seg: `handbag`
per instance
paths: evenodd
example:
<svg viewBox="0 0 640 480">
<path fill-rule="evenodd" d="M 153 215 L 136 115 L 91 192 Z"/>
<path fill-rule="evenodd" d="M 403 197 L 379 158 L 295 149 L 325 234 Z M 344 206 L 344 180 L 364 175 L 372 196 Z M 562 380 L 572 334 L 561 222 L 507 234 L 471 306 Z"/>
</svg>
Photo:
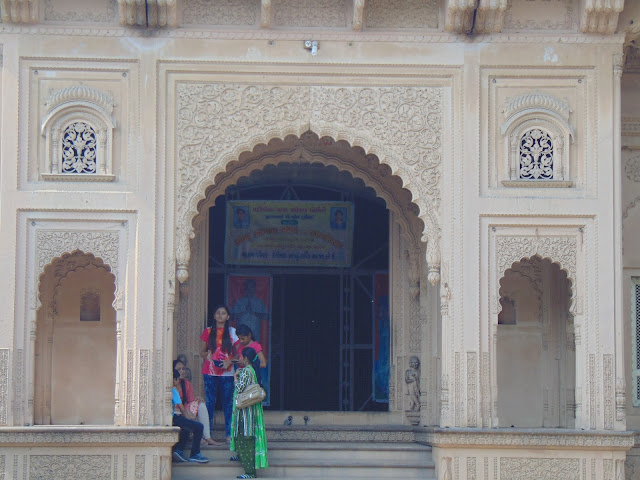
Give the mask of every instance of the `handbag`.
<svg viewBox="0 0 640 480">
<path fill-rule="evenodd" d="M 237 394 L 235 400 L 235 405 L 237 409 L 244 409 L 250 406 L 254 405 L 263 401 L 266 396 L 265 390 L 258 383 L 254 383 L 246 387 L 244 391 Z"/>
</svg>

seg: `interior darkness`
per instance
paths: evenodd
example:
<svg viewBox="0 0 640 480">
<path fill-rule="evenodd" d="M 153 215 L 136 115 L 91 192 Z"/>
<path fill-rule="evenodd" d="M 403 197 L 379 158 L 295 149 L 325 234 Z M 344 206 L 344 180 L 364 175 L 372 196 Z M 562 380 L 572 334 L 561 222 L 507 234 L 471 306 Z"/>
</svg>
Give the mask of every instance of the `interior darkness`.
<svg viewBox="0 0 640 480">
<path fill-rule="evenodd" d="M 208 312 L 226 301 L 226 275 L 272 275 L 270 384 L 271 393 L 269 410 L 363 411 L 388 410 L 388 404 L 372 401 L 373 339 L 373 273 L 388 272 L 389 215 L 384 202 L 360 182 L 330 167 L 304 164 L 294 165 L 287 164 L 266 168 L 228 189 L 225 196 L 219 196 L 210 211 L 210 244 Z M 353 263 L 351 268 L 315 267 L 263 267 L 224 265 L 224 237 L 227 200 L 292 200 L 351 201 L 354 205 Z M 351 388 L 348 394 L 340 392 L 341 369 Z M 345 369 L 341 358 L 353 358 L 353 370 Z M 352 340 L 341 343 L 341 324 L 346 336 L 353 329 Z M 352 357 L 344 356 L 345 349 L 352 353 Z"/>
</svg>

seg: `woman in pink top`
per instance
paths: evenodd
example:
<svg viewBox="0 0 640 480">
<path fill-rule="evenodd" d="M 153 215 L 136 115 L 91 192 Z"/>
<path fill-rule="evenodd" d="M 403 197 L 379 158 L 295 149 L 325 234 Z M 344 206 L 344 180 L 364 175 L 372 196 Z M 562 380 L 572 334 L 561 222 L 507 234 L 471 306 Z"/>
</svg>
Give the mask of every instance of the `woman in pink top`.
<svg viewBox="0 0 640 480">
<path fill-rule="evenodd" d="M 247 347 L 253 348 L 257 353 L 260 364 L 260 368 L 265 368 L 267 363 L 262 347 L 258 342 L 254 340 L 252 331 L 246 324 L 239 324 L 236 331 L 239 340 L 234 344 L 238 355 L 241 358 L 243 349 Z"/>
<path fill-rule="evenodd" d="M 230 439 L 230 432 L 234 386 L 233 360 L 236 355 L 234 345 L 238 340 L 234 328 L 229 326 L 230 315 L 227 306 L 221 305 L 216 308 L 214 315 L 215 322 L 212 327 L 205 328 L 201 336 L 201 346 L 200 355 L 204 359 L 202 371 L 205 391 L 205 401 L 209 415 L 210 429 L 213 425 L 213 417 L 218 389 L 222 395 L 222 405 L 225 421 L 225 433 L 228 443 Z"/>
</svg>

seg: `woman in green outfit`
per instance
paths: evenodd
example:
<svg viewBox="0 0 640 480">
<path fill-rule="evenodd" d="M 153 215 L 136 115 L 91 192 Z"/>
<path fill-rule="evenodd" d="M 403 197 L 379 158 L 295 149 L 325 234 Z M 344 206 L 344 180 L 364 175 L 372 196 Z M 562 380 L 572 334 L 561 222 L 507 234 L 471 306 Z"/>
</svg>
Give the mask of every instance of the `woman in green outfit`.
<svg viewBox="0 0 640 480">
<path fill-rule="evenodd" d="M 259 370 L 260 361 L 256 352 L 252 347 L 245 347 L 242 352 L 242 356 L 239 361 L 241 368 L 235 372 L 235 386 L 233 398 L 233 409 L 231 427 L 231 437 L 230 450 L 237 453 L 230 460 L 235 461 L 241 461 L 246 473 L 237 477 L 241 479 L 256 478 L 256 470 L 260 468 L 268 468 L 267 445 L 262 404 L 258 403 L 243 409 L 236 409 L 235 400 L 238 393 L 243 392 L 250 384 L 260 383 Z"/>
</svg>

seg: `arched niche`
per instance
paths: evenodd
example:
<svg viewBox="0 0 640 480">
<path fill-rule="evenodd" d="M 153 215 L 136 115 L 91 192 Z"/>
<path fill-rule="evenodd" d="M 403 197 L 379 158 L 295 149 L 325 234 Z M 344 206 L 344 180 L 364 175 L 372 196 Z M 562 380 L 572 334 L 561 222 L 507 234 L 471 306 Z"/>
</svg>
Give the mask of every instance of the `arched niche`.
<svg viewBox="0 0 640 480">
<path fill-rule="evenodd" d="M 241 153 L 237 159 L 228 163 L 225 170 L 217 174 L 198 205 L 198 214 L 193 221 L 194 239 L 191 244 L 191 255 L 189 264 L 190 276 L 180 287 L 179 301 L 175 311 L 176 327 L 175 353 L 187 353 L 192 371 L 197 371 L 200 360 L 197 342 L 200 331 L 196 331 L 190 323 L 197 319 L 198 328 L 202 328 L 202 322 L 206 315 L 204 304 L 206 277 L 198 266 L 206 265 L 205 257 L 208 243 L 208 211 L 218 196 L 224 195 L 227 189 L 250 177 L 260 176 L 262 171 L 284 165 L 289 166 L 304 165 L 310 168 L 326 169 L 351 182 L 358 182 L 384 200 L 388 209 L 392 214 L 392 222 L 401 240 L 396 246 L 398 259 L 390 268 L 395 296 L 394 306 L 396 314 L 392 316 L 397 324 L 393 361 L 398 381 L 393 379 L 391 387 L 394 392 L 395 405 L 390 400 L 390 409 L 396 411 L 406 408 L 404 390 L 404 371 L 409 358 L 415 354 L 420 355 L 425 397 L 425 415 L 432 415 L 429 424 L 436 423 L 435 414 L 437 410 L 435 362 L 429 360 L 432 341 L 424 342 L 425 338 L 435 338 L 434 318 L 427 310 L 436 303 L 427 299 L 429 288 L 425 286 L 428 282 L 420 281 L 426 276 L 425 247 L 421 237 L 424 225 L 419 216 L 419 208 L 412 200 L 412 193 L 404 188 L 402 180 L 391 172 L 390 167 L 381 163 L 375 155 L 366 154 L 362 148 L 351 146 L 347 141 L 337 141 L 329 137 L 320 138 L 312 131 L 299 136 L 290 135 L 257 145 L 253 150 Z M 200 378 L 193 378 L 197 385 Z"/>
<path fill-rule="evenodd" d="M 117 341 L 116 328 L 116 312 L 113 306 L 115 291 L 115 278 L 109 266 L 90 254 L 77 251 L 57 258 L 46 267 L 40 277 L 39 294 L 41 305 L 37 312 L 35 352 L 36 352 L 34 405 L 34 423 L 75 425 L 86 424 L 114 424 Z"/>
<path fill-rule="evenodd" d="M 503 309 L 499 314 L 496 335 L 497 393 L 498 397 L 497 413 L 501 427 L 559 427 L 572 428 L 575 423 L 575 340 L 572 316 L 569 312 L 570 300 L 570 286 L 566 273 L 558 265 L 537 255 L 514 263 L 500 280 L 500 298 Z M 509 306 L 513 306 L 513 312 L 509 311 Z"/>
</svg>

